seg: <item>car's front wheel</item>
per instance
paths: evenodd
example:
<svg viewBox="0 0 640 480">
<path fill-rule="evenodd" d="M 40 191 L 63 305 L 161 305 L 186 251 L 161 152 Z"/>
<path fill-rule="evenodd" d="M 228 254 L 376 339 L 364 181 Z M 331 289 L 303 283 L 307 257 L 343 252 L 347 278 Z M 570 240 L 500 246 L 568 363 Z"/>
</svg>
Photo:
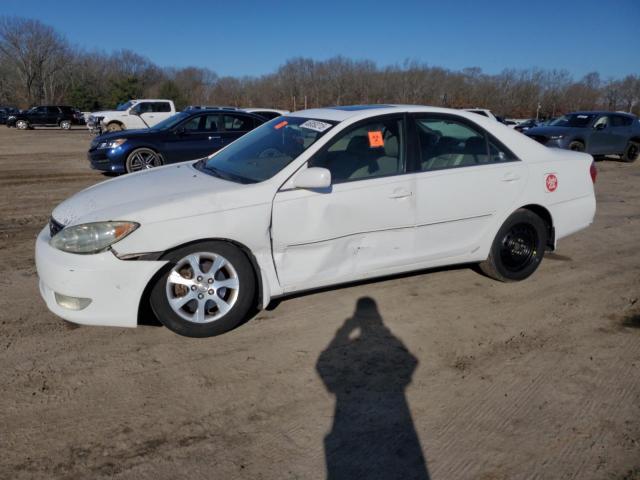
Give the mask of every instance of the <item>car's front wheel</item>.
<svg viewBox="0 0 640 480">
<path fill-rule="evenodd" d="M 585 150 L 585 145 L 584 143 L 580 141 L 575 140 L 571 142 L 570 143 L 568 147 L 570 150 L 580 152 L 584 152 Z"/>
<path fill-rule="evenodd" d="M 626 147 L 622 156 L 623 161 L 631 163 L 637 160 L 640 156 L 640 143 L 632 141 L 629 141 Z"/>
<path fill-rule="evenodd" d="M 126 173 L 131 173 L 152 168 L 154 167 L 161 166 L 163 162 L 162 156 L 157 152 L 149 148 L 139 148 L 132 151 L 127 157 L 125 164 Z"/>
<path fill-rule="evenodd" d="M 256 281 L 250 261 L 244 253 L 232 244 L 219 241 L 206 241 L 177 249 L 166 255 L 163 259 L 168 260 L 172 266 L 153 285 L 150 296 L 151 307 L 162 324 L 178 334 L 191 337 L 208 337 L 221 334 L 236 327 L 246 319 L 255 302 Z"/>
<path fill-rule="evenodd" d="M 537 269 L 543 258 L 547 240 L 547 230 L 544 221 L 532 211 L 524 209 L 519 209 L 506 220 L 498 232 L 493 242 L 488 258 L 480 264 L 481 270 L 487 275 L 495 279 L 506 282 L 523 280 L 531 275 Z"/>
<path fill-rule="evenodd" d="M 71 129 L 71 125 L 72 127 L 71 121 L 67 120 L 62 120 L 59 125 L 61 129 L 67 130 Z"/>
<path fill-rule="evenodd" d="M 25 120 L 17 120 L 15 124 L 16 128 L 21 130 L 25 130 L 29 128 L 29 123 Z"/>
</svg>

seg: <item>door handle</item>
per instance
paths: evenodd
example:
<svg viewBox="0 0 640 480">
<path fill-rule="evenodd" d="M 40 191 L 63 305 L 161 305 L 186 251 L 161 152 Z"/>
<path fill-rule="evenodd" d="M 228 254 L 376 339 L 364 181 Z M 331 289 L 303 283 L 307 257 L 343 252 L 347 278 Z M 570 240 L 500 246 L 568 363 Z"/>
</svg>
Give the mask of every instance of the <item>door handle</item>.
<svg viewBox="0 0 640 480">
<path fill-rule="evenodd" d="M 221 140 L 221 137 L 219 136 L 210 136 L 209 135 L 208 140 Z"/>
<path fill-rule="evenodd" d="M 508 172 L 502 177 L 502 181 L 505 182 L 511 182 L 516 181 L 520 179 L 520 176 L 513 172 Z"/>
<path fill-rule="evenodd" d="M 391 193 L 388 198 L 393 199 L 400 199 L 409 197 L 413 194 L 410 190 L 403 188 L 395 188 Z"/>
</svg>

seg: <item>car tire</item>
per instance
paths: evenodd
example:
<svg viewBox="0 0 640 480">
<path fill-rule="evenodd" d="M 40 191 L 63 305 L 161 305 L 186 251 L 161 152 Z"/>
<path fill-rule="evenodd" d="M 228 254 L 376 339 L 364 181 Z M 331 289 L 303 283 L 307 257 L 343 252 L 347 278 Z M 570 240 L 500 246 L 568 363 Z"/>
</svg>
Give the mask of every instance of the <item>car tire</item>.
<svg viewBox="0 0 640 480">
<path fill-rule="evenodd" d="M 17 120 L 15 123 L 15 127 L 18 129 L 22 130 L 26 130 L 30 128 L 28 121 L 24 120 Z"/>
<path fill-rule="evenodd" d="M 568 146 L 569 150 L 581 152 L 585 152 L 585 145 L 582 141 L 575 140 L 571 142 L 570 142 Z"/>
<path fill-rule="evenodd" d="M 128 155 L 125 164 L 125 169 L 127 173 L 133 173 L 139 171 L 145 170 L 163 165 L 164 161 L 162 155 L 150 148 L 143 147 L 135 149 Z"/>
<path fill-rule="evenodd" d="M 629 141 L 627 145 L 621 158 L 625 162 L 632 163 L 636 161 L 640 156 L 640 143 L 632 141 Z"/>
<path fill-rule="evenodd" d="M 116 132 L 123 131 L 124 129 L 122 125 L 120 123 L 116 122 L 110 122 L 106 127 L 106 131 L 109 132 Z"/>
<path fill-rule="evenodd" d="M 528 209 L 519 209 L 508 217 L 497 233 L 492 244 L 488 258 L 480 264 L 480 268 L 487 276 L 503 282 L 517 281 L 525 279 L 535 272 L 543 258 L 547 241 L 547 228 L 544 221 L 537 215 Z"/>
<path fill-rule="evenodd" d="M 161 323 L 174 332 L 183 336 L 200 338 L 218 335 L 233 329 L 245 321 L 255 304 L 256 280 L 251 263 L 246 254 L 230 243 L 219 241 L 203 241 L 177 249 L 161 258 L 170 262 L 170 266 L 156 279 L 150 293 L 151 308 Z"/>
<path fill-rule="evenodd" d="M 70 120 L 62 120 L 59 124 L 60 128 L 64 130 L 70 130 L 72 125 Z"/>
</svg>

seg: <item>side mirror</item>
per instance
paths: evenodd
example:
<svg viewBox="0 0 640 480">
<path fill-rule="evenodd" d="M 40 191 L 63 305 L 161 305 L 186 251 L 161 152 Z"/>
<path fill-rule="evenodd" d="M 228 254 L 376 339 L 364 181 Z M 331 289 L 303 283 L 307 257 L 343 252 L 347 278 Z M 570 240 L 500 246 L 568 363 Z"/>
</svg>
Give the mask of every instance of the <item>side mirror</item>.
<svg viewBox="0 0 640 480">
<path fill-rule="evenodd" d="M 607 126 L 606 123 L 599 123 L 601 124 L 597 124 L 595 127 L 596 130 L 604 130 L 606 127 Z"/>
<path fill-rule="evenodd" d="M 131 115 L 140 116 L 141 114 L 139 110 L 138 111 L 135 107 L 131 109 L 130 108 L 129 113 Z"/>
<path fill-rule="evenodd" d="M 185 133 L 185 129 L 183 126 L 179 126 L 174 130 L 174 134 L 178 136 L 184 135 Z"/>
<path fill-rule="evenodd" d="M 331 174 L 329 170 L 321 167 L 309 167 L 298 174 L 293 180 L 293 185 L 295 188 L 306 189 L 316 189 L 327 188 L 331 186 Z"/>
</svg>

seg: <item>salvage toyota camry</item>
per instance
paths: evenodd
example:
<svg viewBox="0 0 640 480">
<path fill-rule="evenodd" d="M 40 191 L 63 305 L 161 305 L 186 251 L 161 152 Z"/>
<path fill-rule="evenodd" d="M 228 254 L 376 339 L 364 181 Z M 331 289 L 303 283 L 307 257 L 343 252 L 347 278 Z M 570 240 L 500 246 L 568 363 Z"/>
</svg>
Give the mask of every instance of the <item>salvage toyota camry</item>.
<svg viewBox="0 0 640 480">
<path fill-rule="evenodd" d="M 303 290 L 442 265 L 478 262 L 486 274 L 502 282 L 527 279 L 539 265 L 546 250 L 554 250 L 558 240 L 591 225 L 595 212 L 594 186 L 596 172 L 591 155 L 548 148 L 503 125 L 468 112 L 430 107 L 377 105 L 314 109 L 296 112 L 272 120 L 209 157 L 193 162 L 156 168 L 100 183 L 69 198 L 53 210 L 49 226 L 39 234 L 35 248 L 41 293 L 51 311 L 69 321 L 90 325 L 136 326 L 139 312 L 149 306 L 164 325 L 179 334 L 196 337 L 215 336 L 240 324 L 255 307 L 265 307 L 273 298 Z"/>
</svg>

